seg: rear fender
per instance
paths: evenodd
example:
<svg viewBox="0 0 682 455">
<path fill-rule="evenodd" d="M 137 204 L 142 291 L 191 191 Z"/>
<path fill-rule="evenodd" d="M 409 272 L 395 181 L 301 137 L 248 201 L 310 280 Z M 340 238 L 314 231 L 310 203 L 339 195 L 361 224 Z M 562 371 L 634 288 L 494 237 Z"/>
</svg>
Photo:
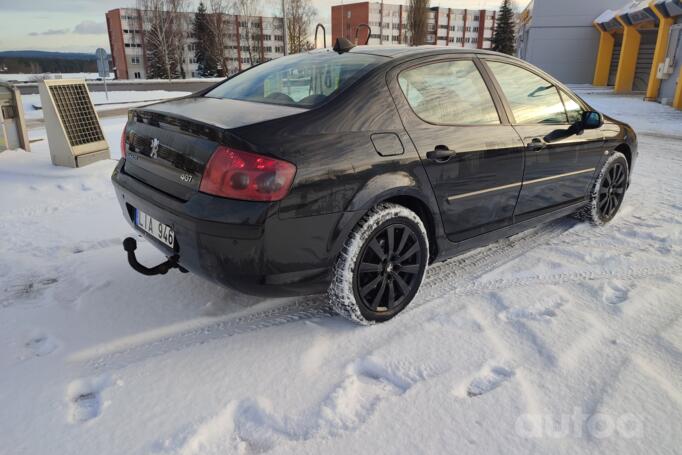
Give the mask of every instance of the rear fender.
<svg viewBox="0 0 682 455">
<path fill-rule="evenodd" d="M 336 231 L 333 236 L 333 243 L 331 250 L 335 258 L 341 251 L 352 230 L 371 208 L 382 202 L 392 199 L 403 197 L 409 197 L 420 201 L 429 212 L 433 226 L 433 235 L 436 240 L 444 238 L 441 218 L 438 210 L 436 201 L 429 183 L 422 184 L 417 177 L 403 171 L 378 175 L 370 179 L 355 195 L 349 204 L 346 211 L 339 221 Z"/>
</svg>

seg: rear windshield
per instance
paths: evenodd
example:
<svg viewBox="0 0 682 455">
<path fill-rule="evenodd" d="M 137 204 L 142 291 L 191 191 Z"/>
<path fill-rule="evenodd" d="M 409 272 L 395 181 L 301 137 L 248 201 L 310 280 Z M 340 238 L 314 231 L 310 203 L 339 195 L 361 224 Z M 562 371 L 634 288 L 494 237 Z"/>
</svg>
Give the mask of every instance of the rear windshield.
<svg viewBox="0 0 682 455">
<path fill-rule="evenodd" d="M 327 52 L 323 53 L 315 52 L 282 57 L 257 66 L 235 76 L 205 94 L 206 97 L 242 100 L 309 108 L 317 106 L 330 97 L 342 91 L 372 69 L 386 61 L 385 57 L 363 54 Z"/>
</svg>

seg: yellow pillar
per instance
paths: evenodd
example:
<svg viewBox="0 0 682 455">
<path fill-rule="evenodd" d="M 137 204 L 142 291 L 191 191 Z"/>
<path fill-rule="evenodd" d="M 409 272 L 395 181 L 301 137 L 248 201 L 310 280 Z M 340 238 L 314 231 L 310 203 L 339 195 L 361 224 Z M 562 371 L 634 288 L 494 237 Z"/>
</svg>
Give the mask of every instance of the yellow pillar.
<svg viewBox="0 0 682 455">
<path fill-rule="evenodd" d="M 661 82 L 657 77 L 657 71 L 659 64 L 663 63 L 666 56 L 669 32 L 673 22 L 673 18 L 665 17 L 656 7 L 653 1 L 648 5 L 655 13 L 659 19 L 659 26 L 655 50 L 645 98 L 647 100 L 656 100 L 658 96 Z"/>
<path fill-rule="evenodd" d="M 628 93 L 632 91 L 636 68 L 636 64 L 640 46 L 641 36 L 636 27 L 627 24 L 620 16 L 616 18 L 623 26 L 624 30 L 623 39 L 614 89 L 614 93 Z"/>
<path fill-rule="evenodd" d="M 595 23 L 593 24 L 598 31 L 599 31 L 600 35 L 599 47 L 595 67 L 595 71 L 593 81 L 593 85 L 598 86 L 605 86 L 608 84 L 608 80 L 613 53 L 615 40 L 613 35 L 610 33 L 605 31 Z"/>
<path fill-rule="evenodd" d="M 678 109 L 682 110 L 682 70 L 679 75 L 678 79 L 674 97 L 672 106 L 677 109 Z"/>
</svg>

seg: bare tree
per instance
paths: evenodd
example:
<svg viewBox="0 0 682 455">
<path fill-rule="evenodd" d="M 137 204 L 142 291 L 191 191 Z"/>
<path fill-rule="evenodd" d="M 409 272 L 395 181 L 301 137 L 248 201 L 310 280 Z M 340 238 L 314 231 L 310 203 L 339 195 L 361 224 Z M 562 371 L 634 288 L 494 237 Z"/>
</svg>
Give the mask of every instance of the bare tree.
<svg viewBox="0 0 682 455">
<path fill-rule="evenodd" d="M 211 41 L 207 46 L 211 53 L 218 63 L 218 76 L 224 77 L 229 75 L 229 64 L 232 53 L 231 48 L 225 49 L 225 41 L 229 33 L 229 25 L 227 15 L 231 6 L 224 0 L 210 0 L 209 9 L 209 13 L 207 16 L 208 27 L 210 31 Z"/>
<path fill-rule="evenodd" d="M 288 45 L 289 53 L 293 54 L 308 50 L 315 46 L 309 40 L 312 25 L 314 20 L 317 15 L 317 11 L 312 4 L 312 0 L 285 0 L 284 5 L 287 21 L 287 28 L 288 42 L 284 45 Z"/>
<path fill-rule="evenodd" d="M 186 78 L 186 74 L 184 64 L 186 60 L 188 50 L 186 44 L 190 35 L 192 15 L 187 14 L 187 0 L 166 0 L 167 9 L 172 18 L 172 23 L 173 29 L 171 34 L 172 38 L 170 43 L 171 47 L 171 52 L 174 53 L 176 61 L 178 62 L 178 68 L 181 78 Z"/>
<path fill-rule="evenodd" d="M 185 43 L 187 34 L 184 13 L 186 0 L 138 0 L 138 8 L 141 12 L 142 18 L 142 27 L 144 31 L 144 41 L 146 56 L 146 71 L 149 78 L 166 78 L 170 80 L 179 76 L 184 73 L 183 63 L 185 55 Z"/>
<path fill-rule="evenodd" d="M 426 41 L 427 25 L 427 16 L 430 4 L 429 0 L 408 0 L 408 13 L 407 24 L 410 36 L 410 45 L 414 46 L 424 44 Z"/>
<path fill-rule="evenodd" d="M 235 0 L 234 8 L 235 14 L 239 15 L 240 22 L 244 25 L 239 27 L 240 33 L 245 39 L 250 65 L 254 65 L 261 62 L 264 58 L 262 45 L 262 32 L 260 16 L 260 0 Z"/>
</svg>

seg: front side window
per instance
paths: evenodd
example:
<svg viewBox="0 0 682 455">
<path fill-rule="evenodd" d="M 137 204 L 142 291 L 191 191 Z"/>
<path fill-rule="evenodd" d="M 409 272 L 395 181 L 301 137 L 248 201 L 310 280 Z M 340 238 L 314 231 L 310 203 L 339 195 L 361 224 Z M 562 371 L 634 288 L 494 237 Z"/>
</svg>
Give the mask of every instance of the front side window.
<svg viewBox="0 0 682 455">
<path fill-rule="evenodd" d="M 403 71 L 399 76 L 399 84 L 408 102 L 417 116 L 429 123 L 461 125 L 487 125 L 500 123 L 498 114 L 490 94 L 481 75 L 473 62 L 468 60 L 434 63 Z"/>
<path fill-rule="evenodd" d="M 206 97 L 242 100 L 309 108 L 317 106 L 333 95 L 342 91 L 372 69 L 385 62 L 388 58 L 372 55 L 348 53 L 340 54 L 330 52 L 326 53 L 305 53 L 279 58 L 255 67 L 237 75 L 205 94 Z"/>
<path fill-rule="evenodd" d="M 492 71 L 509 103 L 517 124 L 563 124 L 568 122 L 565 109 L 557 89 L 553 84 L 529 71 L 514 65 L 497 62 L 487 62 Z"/>
<path fill-rule="evenodd" d="M 583 109 L 576 101 L 563 91 L 561 91 L 561 96 L 564 102 L 565 107 L 568 118 L 569 123 L 575 123 L 582 120 Z"/>
</svg>

